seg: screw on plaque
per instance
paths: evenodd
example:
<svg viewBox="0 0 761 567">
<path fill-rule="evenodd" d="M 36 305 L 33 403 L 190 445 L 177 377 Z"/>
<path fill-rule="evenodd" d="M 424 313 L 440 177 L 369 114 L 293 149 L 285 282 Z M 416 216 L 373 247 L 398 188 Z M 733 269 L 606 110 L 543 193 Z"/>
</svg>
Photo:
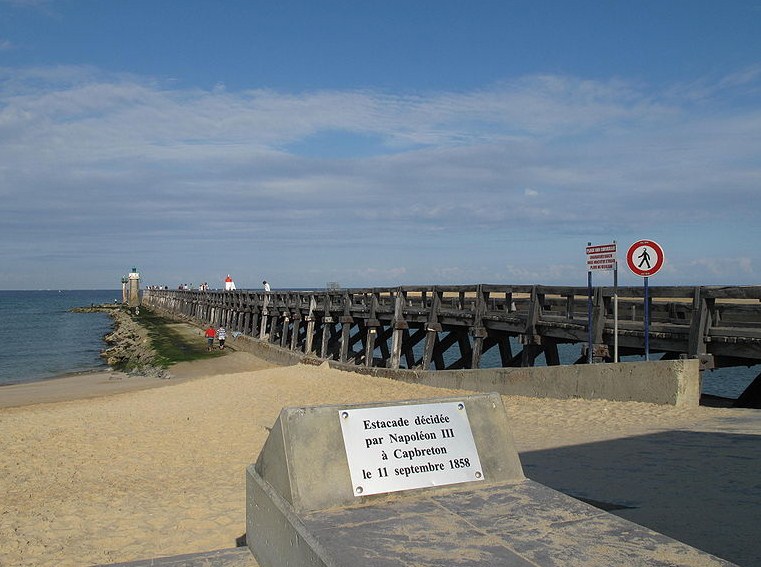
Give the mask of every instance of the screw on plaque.
<svg viewBox="0 0 761 567">
<path fill-rule="evenodd" d="M 341 412 L 343 413 L 341 414 L 344 419 L 348 418 L 349 416 L 348 412 L 344 411 L 345 412 Z"/>
<path fill-rule="evenodd" d="M 363 488 L 361 486 L 357 486 L 359 487 L 356 487 L 355 491 L 357 494 L 361 494 L 363 492 Z"/>
<path fill-rule="evenodd" d="M 464 404 L 462 403 L 458 403 L 458 406 L 457 406 L 459 410 L 463 410 L 464 408 Z"/>
</svg>

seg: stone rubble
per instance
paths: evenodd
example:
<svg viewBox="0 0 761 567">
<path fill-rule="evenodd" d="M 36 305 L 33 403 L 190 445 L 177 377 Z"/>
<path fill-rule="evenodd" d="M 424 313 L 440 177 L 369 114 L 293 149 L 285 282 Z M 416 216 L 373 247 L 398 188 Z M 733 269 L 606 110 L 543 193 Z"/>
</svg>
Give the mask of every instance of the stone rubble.
<svg viewBox="0 0 761 567">
<path fill-rule="evenodd" d="M 104 341 L 108 346 L 101 352 L 101 356 L 109 367 L 126 373 L 131 376 L 143 376 L 167 379 L 171 377 L 168 371 L 156 364 L 156 353 L 151 343 L 147 330 L 136 321 L 134 312 L 124 305 L 114 304 L 105 304 L 79 308 L 72 310 L 78 312 L 105 312 L 114 320 L 114 330 L 104 336 Z"/>
</svg>

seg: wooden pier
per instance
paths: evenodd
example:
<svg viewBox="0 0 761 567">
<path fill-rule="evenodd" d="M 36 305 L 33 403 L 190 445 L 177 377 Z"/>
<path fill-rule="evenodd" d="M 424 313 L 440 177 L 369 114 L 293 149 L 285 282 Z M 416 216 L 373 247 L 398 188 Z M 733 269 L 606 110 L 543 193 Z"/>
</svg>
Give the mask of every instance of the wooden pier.
<svg viewBox="0 0 761 567">
<path fill-rule="evenodd" d="M 143 292 L 143 303 L 202 324 L 225 325 L 229 332 L 236 332 L 310 355 L 358 365 L 414 369 L 453 369 L 480 368 L 484 354 L 495 348 L 502 367 L 531 366 L 542 355 L 547 365 L 560 365 L 559 344 L 588 344 L 591 330 L 593 362 L 611 361 L 614 347 L 614 287 L 595 287 L 589 321 L 587 288 L 532 285 L 479 285 L 320 290 L 316 291 L 280 290 L 267 293 L 253 290 L 203 291 L 148 289 Z M 661 359 L 698 358 L 703 369 L 761 364 L 761 286 L 743 287 L 650 287 L 649 352 Z M 620 356 L 645 354 L 644 288 L 618 287 L 618 345 Z M 759 397 L 761 374 L 737 401 Z M 588 356 L 580 350 L 576 363 L 588 362 Z"/>
</svg>

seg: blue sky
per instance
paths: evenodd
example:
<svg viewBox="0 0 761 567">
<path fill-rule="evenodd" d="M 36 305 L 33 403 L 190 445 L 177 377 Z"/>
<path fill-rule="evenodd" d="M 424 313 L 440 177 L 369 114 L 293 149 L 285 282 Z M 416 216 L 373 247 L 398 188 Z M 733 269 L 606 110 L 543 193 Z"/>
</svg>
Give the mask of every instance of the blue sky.
<svg viewBox="0 0 761 567">
<path fill-rule="evenodd" d="M 199 1 L 0 0 L 0 289 L 114 288 L 133 265 L 139 268 L 144 284 L 209 283 L 216 288 L 230 272 L 239 287 L 258 287 L 264 278 L 277 287 L 321 287 L 331 280 L 350 287 L 482 283 L 586 285 L 585 245 L 619 242 L 620 280 L 625 286 L 643 283 L 625 268 L 624 252 L 634 240 L 654 239 L 666 250 L 666 264 L 650 285 L 761 285 L 761 0 L 555 1 Z M 611 275 L 601 273 L 594 283 L 610 284 Z"/>
</svg>

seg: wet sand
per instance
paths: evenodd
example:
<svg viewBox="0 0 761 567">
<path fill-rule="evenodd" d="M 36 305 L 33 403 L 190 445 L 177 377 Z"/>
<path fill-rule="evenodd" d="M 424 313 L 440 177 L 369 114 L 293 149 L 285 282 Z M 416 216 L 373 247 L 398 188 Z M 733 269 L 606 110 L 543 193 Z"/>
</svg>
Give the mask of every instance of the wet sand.
<svg viewBox="0 0 761 567">
<path fill-rule="evenodd" d="M 0 388 L 0 565 L 50 566 L 81 565 L 125 561 L 233 547 L 245 530 L 245 467 L 255 460 L 281 407 L 425 398 L 458 395 L 462 392 L 401 383 L 313 366 L 274 367 L 246 353 L 232 352 L 220 358 L 173 366 L 171 380 L 122 378 L 112 381 L 110 372 Z M 761 411 L 717 408 L 677 408 L 640 403 L 503 397 L 526 474 L 530 478 L 612 510 L 617 514 L 742 565 L 761 565 L 761 549 L 755 532 L 761 516 Z"/>
</svg>

